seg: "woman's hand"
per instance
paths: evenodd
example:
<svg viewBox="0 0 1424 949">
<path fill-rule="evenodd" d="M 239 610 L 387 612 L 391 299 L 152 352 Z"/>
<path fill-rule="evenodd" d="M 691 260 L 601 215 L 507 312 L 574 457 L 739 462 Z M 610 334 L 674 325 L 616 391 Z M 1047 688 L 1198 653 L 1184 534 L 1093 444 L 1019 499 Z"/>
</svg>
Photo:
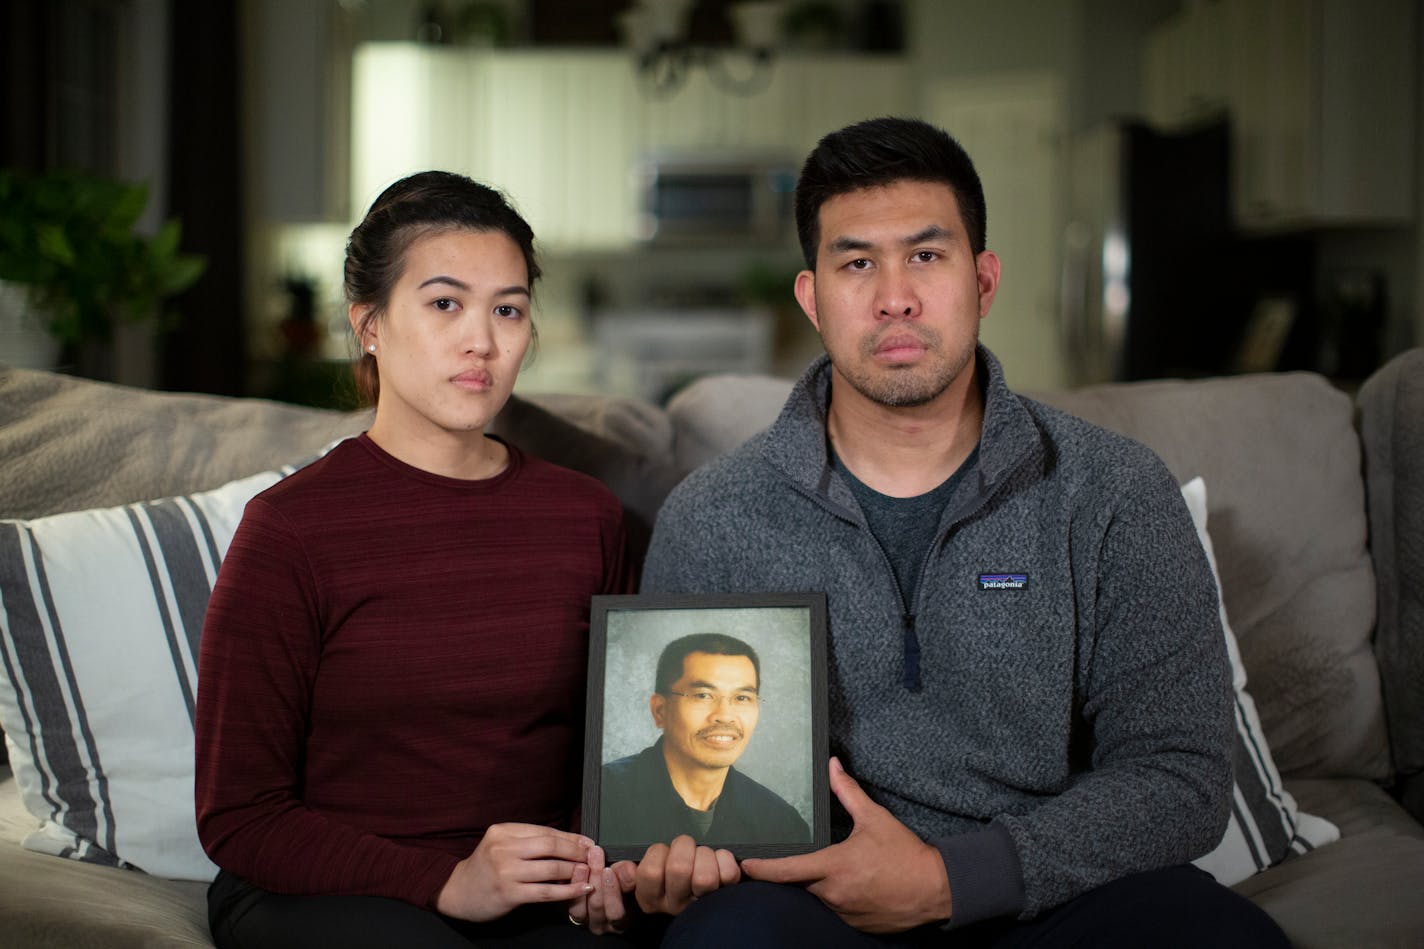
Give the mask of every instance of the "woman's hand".
<svg viewBox="0 0 1424 949">
<path fill-rule="evenodd" d="M 569 912 L 570 920 L 579 925 L 585 925 L 595 934 L 625 932 L 628 922 L 623 893 L 634 890 L 634 866 L 629 860 L 610 866 L 605 866 L 605 855 L 601 848 L 595 846 L 589 850 L 588 864 L 575 871 L 574 882 L 588 881 L 594 887 L 588 894 L 573 901 Z"/>
<path fill-rule="evenodd" d="M 594 844 L 589 838 L 543 826 L 517 823 L 492 824 L 473 853 L 458 864 L 436 899 L 436 910 L 446 916 L 471 921 L 486 921 L 502 917 L 517 906 L 534 903 L 565 902 L 587 897 L 594 887 L 587 881 L 588 855 Z M 582 881 L 574 879 L 579 867 L 585 868 Z"/>
</svg>

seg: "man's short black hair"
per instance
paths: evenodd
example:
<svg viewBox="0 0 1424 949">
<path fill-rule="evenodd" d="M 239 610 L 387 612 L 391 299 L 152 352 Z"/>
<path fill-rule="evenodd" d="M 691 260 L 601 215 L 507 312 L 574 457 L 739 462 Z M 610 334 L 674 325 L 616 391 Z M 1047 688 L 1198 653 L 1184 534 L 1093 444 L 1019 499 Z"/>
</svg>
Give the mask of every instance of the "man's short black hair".
<svg viewBox="0 0 1424 949">
<path fill-rule="evenodd" d="M 659 694 L 667 694 L 668 689 L 683 675 L 685 658 L 696 651 L 712 655 L 747 656 L 753 665 L 758 687 L 760 686 L 760 664 L 758 655 L 750 645 L 734 637 L 718 633 L 700 633 L 682 637 L 671 642 L 665 647 L 658 661 L 655 682 L 655 691 Z"/>
<path fill-rule="evenodd" d="M 982 184 L 970 158 L 963 148 L 944 131 L 921 120 L 892 117 L 881 117 L 856 123 L 824 136 L 803 164 L 795 191 L 795 213 L 798 237 L 807 267 L 814 271 L 820 235 L 819 211 L 826 201 L 842 194 L 903 181 L 946 183 L 954 194 L 975 256 L 986 247 L 987 216 Z"/>
</svg>

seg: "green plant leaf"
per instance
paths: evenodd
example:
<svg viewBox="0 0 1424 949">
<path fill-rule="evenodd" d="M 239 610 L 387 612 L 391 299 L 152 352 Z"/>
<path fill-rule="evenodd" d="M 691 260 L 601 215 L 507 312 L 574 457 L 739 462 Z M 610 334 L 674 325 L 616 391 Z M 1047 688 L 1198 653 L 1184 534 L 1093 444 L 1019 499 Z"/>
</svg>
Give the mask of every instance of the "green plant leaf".
<svg viewBox="0 0 1424 949">
<path fill-rule="evenodd" d="M 153 237 L 149 245 L 149 254 L 151 259 L 166 263 L 172 261 L 177 254 L 181 232 L 180 223 L 176 220 L 170 220 L 163 225 Z"/>
<path fill-rule="evenodd" d="M 127 185 L 117 183 L 115 189 L 105 198 L 109 208 L 105 224 L 116 232 L 127 233 L 138 220 L 147 204 L 148 190 L 146 185 L 139 184 Z"/>
<path fill-rule="evenodd" d="M 148 187 L 70 170 L 35 174 L 0 168 L 0 278 L 29 286 L 34 304 L 45 312 L 51 332 L 65 343 L 109 339 L 116 319 L 153 320 L 163 312 L 163 301 L 190 286 L 205 269 L 205 258 L 180 253 L 181 229 L 176 219 L 164 223 L 152 238 L 133 230 L 147 203 Z"/>
<path fill-rule="evenodd" d="M 62 226 L 51 224 L 40 224 L 36 229 L 35 237 L 39 253 L 50 260 L 62 265 L 71 266 L 75 264 L 77 256 L 67 234 Z"/>
<path fill-rule="evenodd" d="M 185 290 L 199 279 L 206 268 L 206 259 L 196 255 L 182 255 L 173 261 L 172 265 L 162 277 L 160 292 L 163 297 L 173 296 Z"/>
</svg>

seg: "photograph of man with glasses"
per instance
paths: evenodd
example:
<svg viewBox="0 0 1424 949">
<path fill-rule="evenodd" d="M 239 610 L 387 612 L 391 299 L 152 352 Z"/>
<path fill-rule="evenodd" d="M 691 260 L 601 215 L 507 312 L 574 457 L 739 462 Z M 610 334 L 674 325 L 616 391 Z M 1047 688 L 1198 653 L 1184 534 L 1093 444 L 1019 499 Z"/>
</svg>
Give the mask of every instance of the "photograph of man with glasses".
<svg viewBox="0 0 1424 949">
<path fill-rule="evenodd" d="M 669 642 L 659 657 L 649 711 L 661 737 L 646 749 L 603 765 L 598 839 L 605 842 L 667 841 L 686 833 L 699 842 L 800 843 L 811 841 L 811 830 L 798 811 L 777 794 L 733 767 L 749 745 L 763 709 L 760 660 L 752 645 L 722 633 L 694 633 Z"/>
</svg>

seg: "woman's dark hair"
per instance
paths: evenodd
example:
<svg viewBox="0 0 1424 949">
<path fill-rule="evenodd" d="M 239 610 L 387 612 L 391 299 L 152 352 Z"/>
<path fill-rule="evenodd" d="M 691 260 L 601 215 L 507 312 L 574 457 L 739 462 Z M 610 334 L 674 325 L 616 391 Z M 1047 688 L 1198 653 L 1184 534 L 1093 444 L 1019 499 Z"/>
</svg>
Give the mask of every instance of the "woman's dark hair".
<svg viewBox="0 0 1424 949">
<path fill-rule="evenodd" d="M 534 249 L 532 229 L 501 193 L 460 174 L 440 171 L 427 171 L 407 176 L 388 187 L 378 196 L 347 242 L 344 270 L 344 289 L 347 303 L 370 306 L 360 331 L 384 314 L 391 293 L 404 268 L 407 252 L 417 239 L 439 232 L 461 230 L 504 233 L 521 249 L 525 260 L 530 291 L 541 274 Z M 374 405 L 379 394 L 379 376 L 376 357 L 362 350 L 354 366 L 356 389 L 363 400 Z"/>
<path fill-rule="evenodd" d="M 795 213 L 798 237 L 807 267 L 814 271 L 820 235 L 819 211 L 825 202 L 842 194 L 907 180 L 947 184 L 954 194 L 974 255 L 985 250 L 987 216 L 982 184 L 967 153 L 950 135 L 921 120 L 885 117 L 860 122 L 824 136 L 803 164 L 795 192 Z"/>
</svg>

